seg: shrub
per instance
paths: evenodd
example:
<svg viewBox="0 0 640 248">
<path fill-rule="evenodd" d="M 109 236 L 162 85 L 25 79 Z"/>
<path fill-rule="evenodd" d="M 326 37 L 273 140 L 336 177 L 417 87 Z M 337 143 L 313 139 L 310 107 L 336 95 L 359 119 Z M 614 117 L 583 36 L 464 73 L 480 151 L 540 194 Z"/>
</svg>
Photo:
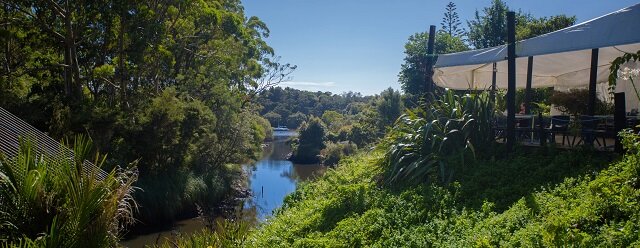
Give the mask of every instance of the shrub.
<svg viewBox="0 0 640 248">
<path fill-rule="evenodd" d="M 330 165 L 334 165 L 338 163 L 342 158 L 354 154 L 357 148 L 355 144 L 348 142 L 342 142 L 338 143 L 328 142 L 323 150 L 321 150 L 320 155 L 322 164 L 330 166 Z"/>
<path fill-rule="evenodd" d="M 113 169 L 102 178 L 101 173 L 97 168 L 102 167 L 105 157 L 98 154 L 92 156 L 90 152 L 90 142 L 81 136 L 76 138 L 74 145 L 74 158 L 70 159 L 66 154 L 38 156 L 33 145 L 28 142 L 21 142 L 19 154 L 15 158 L 0 157 L 0 240 L 9 242 L 11 246 L 15 245 L 57 247 L 113 247 L 117 245 L 119 234 L 123 227 L 133 222 L 133 213 L 136 208 L 136 204 L 131 195 L 137 175 L 136 169 Z M 97 167 L 85 167 L 84 160 L 91 159 Z"/>
<path fill-rule="evenodd" d="M 587 114 L 588 105 L 589 93 L 588 89 L 572 89 L 567 92 L 554 91 L 552 95 L 549 100 L 551 104 L 553 104 L 562 112 L 571 115 L 577 116 Z M 596 104 L 595 108 L 596 114 L 609 114 L 613 112 L 613 108 L 612 104 L 604 102 L 596 97 Z"/>
</svg>

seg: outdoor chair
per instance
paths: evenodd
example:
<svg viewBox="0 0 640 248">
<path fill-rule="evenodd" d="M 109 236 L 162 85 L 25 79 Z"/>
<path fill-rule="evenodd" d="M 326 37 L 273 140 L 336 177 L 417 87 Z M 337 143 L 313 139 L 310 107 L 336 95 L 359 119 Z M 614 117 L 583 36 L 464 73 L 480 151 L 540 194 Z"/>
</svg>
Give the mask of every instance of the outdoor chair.
<svg viewBox="0 0 640 248">
<path fill-rule="evenodd" d="M 594 140 L 599 146 L 603 146 L 598 139 L 599 137 L 603 139 L 603 143 L 606 135 L 606 130 L 602 129 L 598 129 L 597 127 L 600 126 L 600 122 L 605 119 L 601 118 L 592 116 L 581 115 L 580 118 L 580 124 L 581 130 L 580 139 L 578 144 L 582 143 L 592 145 L 593 145 Z M 575 141 L 575 136 L 574 139 Z M 606 142 L 605 145 L 606 147 Z"/>
<path fill-rule="evenodd" d="M 496 141 L 501 140 L 503 141 L 501 142 L 506 142 L 506 117 L 504 116 L 496 116 L 493 126 L 495 138 Z"/>
<path fill-rule="evenodd" d="M 532 140 L 533 138 L 532 134 L 535 130 L 532 126 L 532 120 L 535 124 L 534 116 L 519 116 L 521 117 L 516 119 L 516 125 L 515 132 L 516 130 L 517 139 L 523 141 L 527 139 Z"/>
<path fill-rule="evenodd" d="M 634 132 L 637 133 L 640 131 L 640 127 L 637 126 L 640 124 L 640 118 L 639 120 L 637 116 L 627 116 L 627 128 L 629 128 L 633 129 Z"/>
<path fill-rule="evenodd" d="M 565 139 L 570 146 L 568 135 L 569 131 L 570 116 L 559 115 L 557 116 L 552 116 L 551 119 L 551 130 L 550 130 L 552 141 L 554 144 L 556 141 L 556 135 L 562 135 L 562 144 L 564 147 L 565 141 Z"/>
<path fill-rule="evenodd" d="M 604 121 L 600 123 L 599 128 L 599 129 L 604 130 L 603 145 L 605 149 L 609 149 L 609 147 L 607 147 L 606 140 L 609 139 L 615 140 L 617 136 L 617 134 L 615 131 L 614 120 L 612 116 L 606 116 L 605 118 L 604 116 Z"/>
<path fill-rule="evenodd" d="M 533 132 L 536 137 L 540 143 L 542 143 L 542 139 L 545 139 L 545 141 L 551 142 L 552 137 L 551 128 L 551 118 L 547 116 L 542 116 L 542 119 L 539 118 L 539 116 L 536 116 L 535 125 Z M 540 132 L 542 131 L 543 133 Z"/>
</svg>

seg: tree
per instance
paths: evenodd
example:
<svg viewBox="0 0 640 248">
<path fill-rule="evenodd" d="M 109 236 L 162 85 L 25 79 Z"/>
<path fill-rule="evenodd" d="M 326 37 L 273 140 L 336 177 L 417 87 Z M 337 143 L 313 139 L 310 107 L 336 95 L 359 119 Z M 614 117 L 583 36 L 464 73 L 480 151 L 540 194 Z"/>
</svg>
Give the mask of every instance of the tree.
<svg viewBox="0 0 640 248">
<path fill-rule="evenodd" d="M 136 194 L 141 205 L 146 206 L 136 218 L 147 224 L 171 221 L 177 214 L 195 213 L 195 198 L 185 197 L 188 180 L 204 180 L 206 185 L 201 195 L 227 193 L 235 173 L 221 164 L 240 163 L 256 155 L 266 131 L 257 115 L 257 107 L 252 98 L 255 94 L 285 79 L 295 67 L 282 62 L 265 40 L 269 33 L 267 26 L 258 17 L 246 17 L 240 0 L 131 1 L 117 0 L 76 1 L 51 0 L 41 1 L 19 0 L 0 0 L 0 105 L 58 139 L 78 133 L 88 133 L 95 142 L 98 149 L 110 154 L 110 164 L 124 164 L 139 159 L 140 179 L 136 186 L 145 189 Z M 200 197 L 207 200 L 197 205 L 214 207 L 220 197 Z"/>
<path fill-rule="evenodd" d="M 426 92 L 426 66 L 427 50 L 426 46 L 429 36 L 428 32 L 421 32 L 410 36 L 408 41 L 405 45 L 405 55 L 404 62 L 401 67 L 401 70 L 398 76 L 403 91 L 411 101 L 415 102 Z M 445 32 L 437 32 L 435 39 L 435 53 L 440 54 L 458 52 L 468 50 L 467 45 L 462 41 L 460 37 L 454 37 Z"/>
<path fill-rule="evenodd" d="M 273 112 L 270 112 L 266 114 L 263 117 L 269 121 L 272 127 L 276 127 L 279 126 L 282 119 L 281 115 L 277 113 Z"/>
<path fill-rule="evenodd" d="M 297 129 L 301 124 L 307 120 L 307 116 L 304 114 L 300 112 L 296 112 L 296 113 L 289 115 L 287 119 L 287 127 L 294 129 Z"/>
<path fill-rule="evenodd" d="M 329 130 L 333 132 L 337 132 L 340 127 L 343 126 L 343 121 L 344 123 L 345 116 L 333 110 L 328 110 L 323 113 L 321 118 L 326 125 L 327 125 Z"/>
<path fill-rule="evenodd" d="M 400 92 L 396 91 L 392 88 L 388 88 L 388 89 L 382 92 L 377 102 L 377 110 L 379 113 L 380 119 L 379 128 L 382 129 L 392 125 L 402 112 L 403 108 L 403 104 L 401 98 Z"/>
<path fill-rule="evenodd" d="M 520 40 L 531 38 L 555 31 L 574 25 L 576 21 L 576 17 L 574 16 L 558 15 L 556 16 L 536 18 L 530 18 L 526 24 L 527 25 L 521 25 L 519 29 L 517 29 L 516 38 Z"/>
<path fill-rule="evenodd" d="M 497 46 L 506 44 L 506 37 L 507 33 L 506 26 L 506 14 L 509 10 L 508 6 L 501 0 L 493 0 L 491 6 L 483 9 L 482 14 L 476 10 L 474 19 L 467 22 L 469 31 L 468 34 L 468 41 L 473 47 L 477 49 Z M 549 17 L 535 18 L 529 14 L 525 14 L 521 12 L 516 12 L 516 39 L 521 40 L 530 38 L 558 30 L 575 24 L 576 18 L 563 15 Z"/>
<path fill-rule="evenodd" d="M 291 160 L 298 163 L 306 163 L 306 164 L 319 162 L 318 156 L 321 150 L 325 148 L 324 142 L 326 134 L 326 129 L 320 118 L 312 117 L 300 127 L 297 144 L 292 154 Z"/>
<path fill-rule="evenodd" d="M 456 6 L 454 2 L 450 2 L 446 5 L 444 16 L 441 23 L 441 31 L 446 33 L 453 37 L 461 37 L 465 34 L 465 30 L 459 27 L 461 24 L 458 13 L 456 11 Z"/>
<path fill-rule="evenodd" d="M 492 0 L 491 6 L 483 8 L 483 15 L 476 9 L 474 19 L 467 22 L 469 28 L 468 37 L 469 43 L 476 49 L 496 46 L 505 44 L 507 35 L 506 30 L 506 13 L 508 10 L 506 3 L 501 0 Z"/>
</svg>

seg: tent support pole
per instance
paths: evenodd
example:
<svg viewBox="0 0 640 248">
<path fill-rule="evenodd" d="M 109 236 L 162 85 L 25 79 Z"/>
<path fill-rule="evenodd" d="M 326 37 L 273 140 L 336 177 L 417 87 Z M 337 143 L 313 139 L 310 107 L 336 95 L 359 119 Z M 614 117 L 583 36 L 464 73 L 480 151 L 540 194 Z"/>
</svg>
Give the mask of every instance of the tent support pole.
<svg viewBox="0 0 640 248">
<path fill-rule="evenodd" d="M 492 82 L 490 94 L 490 99 L 494 104 L 496 101 L 495 97 L 496 89 L 496 79 L 497 69 L 497 65 L 494 61 L 493 65 L 492 76 Z"/>
<path fill-rule="evenodd" d="M 615 134 L 618 134 L 622 130 L 626 128 L 626 115 L 625 96 L 625 92 L 614 93 L 614 130 Z M 624 152 L 620 137 L 616 135 L 615 141 L 614 151 L 620 154 Z"/>
<path fill-rule="evenodd" d="M 508 80 L 507 103 L 507 127 L 506 125 L 507 136 L 506 147 L 508 152 L 510 152 L 514 149 L 515 141 L 515 115 L 516 75 L 516 71 L 515 36 L 515 12 L 509 11 L 511 12 L 507 12 L 507 32 L 508 54 L 507 61 L 508 59 Z"/>
<path fill-rule="evenodd" d="M 529 56 L 528 58 L 527 75 L 526 87 L 524 99 L 525 113 L 527 115 L 531 113 L 531 108 L 530 104 L 531 98 L 532 79 L 533 61 L 533 56 Z"/>
<path fill-rule="evenodd" d="M 596 49 L 592 49 L 591 58 L 590 77 L 589 84 L 589 88 L 588 111 L 588 115 L 592 116 L 595 114 L 596 94 L 596 87 L 598 60 L 599 52 L 599 48 L 594 48 Z"/>
<path fill-rule="evenodd" d="M 434 88 L 433 77 L 434 72 L 433 68 L 434 60 L 434 47 L 436 31 L 436 26 L 434 25 L 430 25 L 429 32 L 429 36 L 427 45 L 427 49 L 426 72 L 426 85 L 425 90 L 426 88 L 426 93 L 433 92 Z"/>
</svg>

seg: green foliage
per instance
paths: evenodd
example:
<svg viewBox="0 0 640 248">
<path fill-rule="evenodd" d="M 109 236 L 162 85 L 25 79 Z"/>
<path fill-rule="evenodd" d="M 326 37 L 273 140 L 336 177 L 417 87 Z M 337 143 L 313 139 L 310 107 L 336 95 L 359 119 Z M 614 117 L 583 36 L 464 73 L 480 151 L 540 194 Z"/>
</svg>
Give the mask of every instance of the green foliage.
<svg viewBox="0 0 640 248">
<path fill-rule="evenodd" d="M 389 88 L 381 93 L 376 105 L 380 118 L 379 128 L 383 130 L 387 127 L 392 126 L 396 120 L 401 114 L 404 108 L 401 99 L 400 91 L 396 91 L 391 88 Z"/>
<path fill-rule="evenodd" d="M 34 144 L 22 139 L 17 157 L 8 158 L 0 153 L 0 227 L 0 240 L 11 246 L 48 247 L 112 247 L 117 245 L 120 233 L 125 226 L 134 223 L 133 215 L 136 208 L 136 204 L 131 194 L 134 189 L 133 184 L 137 178 L 136 168 L 122 169 L 114 169 L 103 175 L 100 170 L 106 157 L 91 153 L 91 143 L 80 135 L 74 142 L 74 159 L 69 158 L 64 153 L 53 155 L 37 155 Z M 82 163 L 89 158 L 97 167 L 87 167 Z"/>
<path fill-rule="evenodd" d="M 535 89 L 531 89 L 530 94 L 530 104 L 531 113 L 537 113 L 542 110 L 544 114 L 545 113 L 549 113 L 550 109 L 550 99 L 553 93 L 553 88 L 539 88 Z M 519 106 L 524 103 L 525 99 L 526 89 L 518 89 L 516 92 L 516 106 Z M 506 95 L 502 95 L 501 103 L 505 103 L 504 108 L 500 110 L 503 111 L 506 109 Z"/>
<path fill-rule="evenodd" d="M 326 138 L 326 127 L 320 118 L 312 117 L 300 127 L 299 134 L 297 140 L 297 144 L 294 148 L 290 159 L 298 163 L 316 163 L 319 161 L 318 156 L 320 152 L 325 146 L 324 141 Z"/>
<path fill-rule="evenodd" d="M 293 129 L 297 129 L 303 123 L 308 119 L 307 115 L 304 114 L 300 112 L 296 112 L 296 113 L 289 115 L 287 119 L 287 126 Z"/>
<path fill-rule="evenodd" d="M 371 101 L 373 97 L 369 96 L 363 96 L 359 93 L 348 92 L 340 94 L 333 94 L 329 92 L 316 92 L 304 91 L 290 88 L 273 87 L 262 92 L 258 97 L 257 102 L 264 108 L 259 112 L 264 116 L 276 114 L 280 115 L 280 125 L 286 125 L 292 129 L 299 127 L 302 122 L 307 120 L 309 116 L 316 116 L 321 117 L 327 111 L 334 111 L 340 114 L 349 115 L 357 115 L 359 112 L 359 105 L 367 103 Z"/>
<path fill-rule="evenodd" d="M 272 127 L 277 127 L 282 124 L 280 124 L 282 120 L 282 116 L 280 114 L 273 112 L 267 112 L 263 117 L 268 120 Z M 284 123 L 283 121 L 282 123 Z"/>
<path fill-rule="evenodd" d="M 446 33 L 452 37 L 462 37 L 465 33 L 465 29 L 460 27 L 461 24 L 458 13 L 456 11 L 456 6 L 454 2 L 450 2 L 446 5 L 444 16 L 441 23 L 441 31 Z"/>
<path fill-rule="evenodd" d="M 491 147 L 493 143 L 493 134 L 491 124 L 494 117 L 494 112 L 487 92 L 470 95 L 456 95 L 452 90 L 447 90 L 439 99 L 433 96 L 428 106 L 411 111 L 402 116 L 385 140 L 387 152 L 383 163 L 388 171 L 387 180 L 391 183 L 397 183 L 402 182 L 416 184 L 431 181 L 436 178 L 443 183 L 452 181 L 453 169 L 449 163 L 455 160 L 464 165 L 465 158 L 470 154 L 476 156 L 476 147 L 482 148 L 478 151 L 487 151 L 486 147 Z"/>
<path fill-rule="evenodd" d="M 71 1 L 67 4 L 38 1 L 7 1 L 0 10 L 0 18 L 3 22 L 0 53 L 2 72 L 0 76 L 0 105 L 56 139 L 80 133 L 88 133 L 99 150 L 110 154 L 108 164 L 120 164 L 138 159 L 141 179 L 135 184 L 143 191 L 135 192 L 142 209 L 137 217 L 144 224 L 167 223 L 180 214 L 193 214 L 196 202 L 202 206 L 217 204 L 228 191 L 230 182 L 238 176 L 237 169 L 224 168 L 231 163 L 240 163 L 256 156 L 264 139 L 269 137 L 270 129 L 258 115 L 253 96 L 287 77 L 295 67 L 281 62 L 264 40 L 269 34 L 268 28 L 258 17 L 246 17 L 240 1 L 207 0 L 163 1 L 155 3 L 105 0 L 101 1 Z"/>
<path fill-rule="evenodd" d="M 248 247 L 399 247 L 548 247 L 569 246 L 592 247 L 634 247 L 639 245 L 640 195 L 640 149 L 637 134 L 623 133 L 624 142 L 628 152 L 622 159 L 607 167 L 608 157 L 586 151 L 556 151 L 552 150 L 524 151 L 506 159 L 480 159 L 476 165 L 455 176 L 455 183 L 444 186 L 429 184 L 389 188 L 380 185 L 379 180 L 384 168 L 377 163 L 384 156 L 379 153 L 363 154 L 341 161 L 340 165 L 316 181 L 302 186 L 286 198 L 283 208 L 272 219 L 248 236 Z"/>
<path fill-rule="evenodd" d="M 477 10 L 473 19 L 467 22 L 468 26 L 468 41 L 475 49 L 498 46 L 506 43 L 507 32 L 506 27 L 506 13 L 511 10 L 503 0 L 493 0 L 490 6 L 483 9 L 481 14 Z M 516 14 L 516 40 L 522 40 L 534 37 L 574 25 L 577 17 L 571 17 L 560 15 L 549 17 L 535 18 L 518 10 Z"/>
<path fill-rule="evenodd" d="M 334 132 L 338 132 L 339 128 L 343 126 L 345 121 L 345 116 L 337 112 L 332 110 L 327 110 L 329 111 L 325 111 L 322 115 L 321 118 L 323 122 L 327 127 L 329 131 Z"/>
<path fill-rule="evenodd" d="M 492 0 L 491 5 L 482 9 L 482 16 L 477 9 L 473 19 L 467 22 L 469 27 L 468 38 L 473 47 L 477 49 L 491 47 L 506 44 L 507 31 L 506 28 L 506 14 L 509 10 L 507 4 L 501 0 Z"/>
<path fill-rule="evenodd" d="M 640 60 L 640 50 L 635 53 L 627 53 L 613 60 L 610 67 L 610 71 L 608 79 L 609 89 L 610 94 L 614 94 L 617 83 L 618 78 L 619 78 L 618 74 L 621 68 L 620 67 L 626 63 L 632 61 L 634 62 Z M 636 84 L 632 81 L 632 85 L 636 93 L 637 98 L 640 100 L 640 94 L 636 88 Z M 634 78 L 629 78 L 632 80 Z"/>
<path fill-rule="evenodd" d="M 350 131 L 347 135 L 347 139 L 352 142 L 356 144 L 358 147 L 362 147 L 375 141 L 375 140 L 378 135 L 378 131 L 376 127 L 370 124 L 366 123 L 355 123 L 352 127 Z"/>
<path fill-rule="evenodd" d="M 425 45 L 428 41 L 429 36 L 428 32 L 420 32 L 410 36 L 405 46 L 405 55 L 404 62 L 401 67 L 401 70 L 398 76 L 403 92 L 416 104 L 421 96 L 422 97 L 426 90 L 425 67 L 426 69 L 427 48 Z M 442 54 L 465 51 L 469 49 L 468 47 L 460 37 L 452 36 L 444 32 L 437 32 L 435 39 L 435 47 L 434 49 L 436 54 Z"/>
<path fill-rule="evenodd" d="M 357 149 L 357 147 L 355 144 L 348 142 L 344 142 L 336 143 L 330 142 L 326 144 L 324 149 L 320 151 L 321 163 L 324 165 L 329 166 L 336 165 L 343 158 L 347 156 L 353 155 Z"/>
<path fill-rule="evenodd" d="M 554 91 L 552 96 L 549 98 L 549 102 L 555 105 L 561 112 L 575 116 L 583 115 L 587 114 L 588 105 L 589 93 L 588 89 L 572 89 L 566 92 Z M 613 108 L 612 104 L 604 102 L 596 97 L 596 104 L 595 108 L 596 114 L 610 114 L 613 112 Z"/>
<path fill-rule="evenodd" d="M 167 240 L 171 242 L 163 242 L 163 245 L 155 247 L 181 247 L 179 248 L 203 247 L 207 248 L 210 247 L 214 248 L 225 247 L 241 247 L 245 244 L 247 235 L 248 235 L 251 227 L 248 222 L 240 220 L 221 220 L 216 222 L 215 230 L 206 229 L 191 235 L 184 236 L 180 234 L 175 240 Z"/>
</svg>

